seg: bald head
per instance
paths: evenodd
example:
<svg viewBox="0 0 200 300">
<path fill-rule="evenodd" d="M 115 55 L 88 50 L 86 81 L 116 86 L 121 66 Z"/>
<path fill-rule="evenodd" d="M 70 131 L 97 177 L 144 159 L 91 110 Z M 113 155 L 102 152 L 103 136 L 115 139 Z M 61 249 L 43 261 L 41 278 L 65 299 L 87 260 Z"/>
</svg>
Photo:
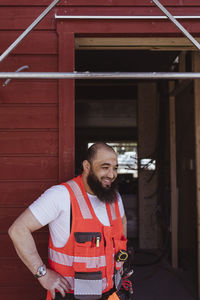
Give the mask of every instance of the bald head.
<svg viewBox="0 0 200 300">
<path fill-rule="evenodd" d="M 97 142 L 99 143 L 95 143 L 91 146 L 89 148 L 87 152 L 86 160 L 90 162 L 91 163 L 96 157 L 98 152 L 102 150 L 104 150 L 112 152 L 116 155 L 116 154 L 113 148 L 105 143 L 101 142 Z"/>
</svg>

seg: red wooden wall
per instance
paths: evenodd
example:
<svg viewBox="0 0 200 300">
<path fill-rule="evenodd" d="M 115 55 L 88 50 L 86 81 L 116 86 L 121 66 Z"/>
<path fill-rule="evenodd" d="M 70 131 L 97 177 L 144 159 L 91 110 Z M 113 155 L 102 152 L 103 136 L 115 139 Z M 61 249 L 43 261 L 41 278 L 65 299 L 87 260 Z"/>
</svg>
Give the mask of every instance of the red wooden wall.
<svg viewBox="0 0 200 300">
<path fill-rule="evenodd" d="M 74 160 L 74 80 L 11 80 L 6 87 L 1 86 L 5 80 L 0 80 L 0 210 L 0 264 L 1 268 L 0 277 L 0 298 L 6 300 L 44 299 L 44 293 L 37 282 L 17 257 L 7 234 L 8 227 L 21 212 L 48 187 L 73 176 Z M 57 27 L 54 16 L 55 12 L 61 15 L 67 14 L 82 15 L 163 15 L 150 0 L 61 0 L 60 4 L 51 12 L 46 17 L 0 65 L 0 71 L 14 71 L 24 65 L 28 65 L 30 72 L 73 71 L 74 65 L 74 34 L 96 34 L 165 35 L 181 35 L 174 25 L 167 21 L 100 21 L 94 21 L 91 27 L 91 21 L 68 21 L 64 24 L 60 21 Z M 0 0 L 0 53 L 7 49 L 10 44 L 15 40 L 52 1 L 48 0 Z M 195 0 L 165 0 L 161 2 L 175 15 L 200 15 L 200 2 Z M 39 250 L 43 257 L 47 257 L 47 230 L 46 228 L 35 234 Z M 199 26 L 196 21 L 186 20 L 181 22 L 194 35 L 199 35 Z"/>
</svg>

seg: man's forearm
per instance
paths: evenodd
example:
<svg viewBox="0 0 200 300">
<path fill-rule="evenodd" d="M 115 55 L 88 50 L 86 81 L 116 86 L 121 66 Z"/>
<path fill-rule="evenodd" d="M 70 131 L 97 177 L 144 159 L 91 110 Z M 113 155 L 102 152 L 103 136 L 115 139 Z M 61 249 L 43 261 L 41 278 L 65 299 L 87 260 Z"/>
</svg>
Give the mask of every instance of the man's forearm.
<svg viewBox="0 0 200 300">
<path fill-rule="evenodd" d="M 28 208 L 24 213 L 22 213 L 9 229 L 9 235 L 12 240 L 17 253 L 23 262 L 33 274 L 36 274 L 39 266 L 43 264 L 42 260 L 37 250 L 35 242 L 31 233 L 41 228 L 42 226 L 37 220 Z M 62 276 L 58 273 L 52 270 L 48 269 L 47 270 L 46 274 L 38 279 L 41 285 L 47 290 L 49 290 L 53 299 L 55 298 L 55 290 L 59 291 L 64 298 L 65 292 L 70 290 L 70 286 L 67 280 Z"/>
<path fill-rule="evenodd" d="M 9 229 L 9 235 L 13 242 L 16 251 L 18 255 L 23 262 L 33 274 L 36 274 L 38 267 L 43 264 L 42 260 L 38 253 L 32 234 L 29 229 L 25 228 L 27 227 L 22 224 L 14 223 Z"/>
</svg>

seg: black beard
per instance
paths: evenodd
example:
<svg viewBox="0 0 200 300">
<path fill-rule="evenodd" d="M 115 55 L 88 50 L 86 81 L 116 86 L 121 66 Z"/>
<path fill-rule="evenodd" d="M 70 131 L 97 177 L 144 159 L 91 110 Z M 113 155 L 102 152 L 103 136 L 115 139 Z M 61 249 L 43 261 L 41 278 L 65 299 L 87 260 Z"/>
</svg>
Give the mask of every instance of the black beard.
<svg viewBox="0 0 200 300">
<path fill-rule="evenodd" d="M 91 170 L 87 178 L 87 182 L 90 188 L 98 198 L 101 201 L 105 203 L 112 203 L 116 201 L 117 187 L 117 181 L 112 182 L 111 186 L 107 187 L 103 187 L 101 183 L 96 176 L 92 170 Z"/>
</svg>

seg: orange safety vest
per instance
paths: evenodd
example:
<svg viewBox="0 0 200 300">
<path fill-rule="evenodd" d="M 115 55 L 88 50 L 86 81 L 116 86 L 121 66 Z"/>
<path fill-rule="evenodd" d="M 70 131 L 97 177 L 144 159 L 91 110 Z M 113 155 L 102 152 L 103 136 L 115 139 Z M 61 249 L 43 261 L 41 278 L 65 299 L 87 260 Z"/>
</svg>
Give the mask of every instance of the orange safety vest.
<svg viewBox="0 0 200 300">
<path fill-rule="evenodd" d="M 96 216 L 84 187 L 81 175 L 63 184 L 69 190 L 72 209 L 72 224 L 70 237 L 64 247 L 58 249 L 54 246 L 50 236 L 49 243 L 49 267 L 59 273 L 67 279 L 71 287 L 71 291 L 77 299 L 100 299 L 103 293 L 109 291 L 113 286 L 113 280 L 117 288 L 121 280 L 120 271 L 122 264 L 115 261 L 115 254 L 121 249 L 126 249 L 126 239 L 123 233 L 123 227 L 118 204 L 118 200 L 117 202 L 110 204 L 105 203 L 111 226 L 104 226 Z M 50 292 L 48 291 L 46 300 L 51 300 Z"/>
</svg>

